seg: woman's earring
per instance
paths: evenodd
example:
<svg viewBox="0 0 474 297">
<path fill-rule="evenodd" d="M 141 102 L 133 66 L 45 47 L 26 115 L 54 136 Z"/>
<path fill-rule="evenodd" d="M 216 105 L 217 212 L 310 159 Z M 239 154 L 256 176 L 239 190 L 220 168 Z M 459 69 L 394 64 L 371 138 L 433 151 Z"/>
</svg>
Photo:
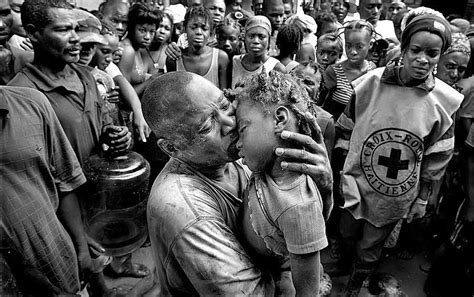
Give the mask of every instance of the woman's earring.
<svg viewBox="0 0 474 297">
<path fill-rule="evenodd" d="M 436 75 L 437 73 L 437 66 L 438 68 L 437 64 L 436 64 L 433 70 L 433 75 Z"/>
</svg>

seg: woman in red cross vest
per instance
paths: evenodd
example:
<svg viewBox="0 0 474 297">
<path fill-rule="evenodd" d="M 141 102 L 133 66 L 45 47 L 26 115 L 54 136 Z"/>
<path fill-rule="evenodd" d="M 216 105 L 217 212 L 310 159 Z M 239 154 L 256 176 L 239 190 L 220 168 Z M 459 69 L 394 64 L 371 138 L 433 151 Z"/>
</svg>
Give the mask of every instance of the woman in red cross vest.
<svg viewBox="0 0 474 297">
<path fill-rule="evenodd" d="M 346 288 L 346 296 L 357 296 L 363 281 L 373 270 L 379 261 L 384 243 L 399 219 L 407 218 L 408 222 L 424 216 L 430 198 L 431 184 L 442 177 L 453 152 L 454 144 L 453 116 L 462 101 L 462 95 L 440 80 L 434 77 L 433 71 L 441 55 L 451 44 L 451 33 L 449 25 L 445 20 L 433 15 L 422 15 L 414 18 L 403 31 L 401 41 L 401 62 L 391 64 L 386 67 L 375 69 L 353 82 L 354 93 L 345 111 L 338 120 L 337 127 L 340 133 L 336 146 L 348 151 L 341 178 L 341 189 L 344 202 L 340 223 L 340 230 L 346 250 L 340 264 L 353 264 L 351 276 Z"/>
</svg>

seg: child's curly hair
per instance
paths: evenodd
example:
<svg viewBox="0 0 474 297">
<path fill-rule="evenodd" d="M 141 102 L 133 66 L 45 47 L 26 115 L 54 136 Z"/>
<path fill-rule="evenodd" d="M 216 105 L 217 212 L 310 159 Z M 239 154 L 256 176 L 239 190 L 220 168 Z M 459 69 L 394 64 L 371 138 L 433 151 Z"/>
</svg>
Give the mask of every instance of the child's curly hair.
<svg viewBox="0 0 474 297">
<path fill-rule="evenodd" d="M 312 126 L 307 121 L 304 114 L 309 111 L 310 103 L 310 99 L 307 93 L 291 75 L 281 73 L 276 71 L 272 71 L 267 75 L 264 67 L 259 75 L 254 75 L 247 79 L 242 81 L 240 85 L 241 87 L 236 94 L 237 101 L 248 100 L 260 105 L 265 114 L 270 114 L 279 106 L 284 106 L 293 111 L 298 121 L 299 132 L 312 136 L 313 132 Z"/>
</svg>

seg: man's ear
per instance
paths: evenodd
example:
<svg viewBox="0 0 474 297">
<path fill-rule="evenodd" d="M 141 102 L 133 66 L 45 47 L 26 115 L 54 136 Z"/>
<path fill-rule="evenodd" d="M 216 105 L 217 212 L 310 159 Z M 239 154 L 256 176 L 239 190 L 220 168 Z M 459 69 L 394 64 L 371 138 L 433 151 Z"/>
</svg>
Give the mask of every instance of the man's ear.
<svg viewBox="0 0 474 297">
<path fill-rule="evenodd" d="M 172 142 L 168 140 L 162 138 L 157 141 L 157 143 L 158 147 L 168 155 L 171 157 L 175 156 L 177 152 L 177 150 Z"/>
<path fill-rule="evenodd" d="M 29 24 L 24 27 L 24 28 L 27 34 L 27 37 L 33 42 L 37 42 L 36 34 L 35 33 L 39 32 L 33 24 Z"/>
<path fill-rule="evenodd" d="M 275 133 L 280 133 L 287 128 L 287 125 L 290 119 L 290 112 L 287 107 L 283 106 L 280 106 L 275 110 L 274 115 L 274 125 Z"/>
</svg>

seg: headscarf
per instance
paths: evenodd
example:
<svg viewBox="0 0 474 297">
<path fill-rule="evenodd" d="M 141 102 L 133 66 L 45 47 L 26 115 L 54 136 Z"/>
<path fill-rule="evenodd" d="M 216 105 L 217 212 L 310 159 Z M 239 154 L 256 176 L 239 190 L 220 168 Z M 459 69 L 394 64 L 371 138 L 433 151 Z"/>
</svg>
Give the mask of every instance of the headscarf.
<svg viewBox="0 0 474 297">
<path fill-rule="evenodd" d="M 471 51 L 469 39 L 464 34 L 457 32 L 456 33 L 452 33 L 451 37 L 452 41 L 451 46 L 442 54 L 445 55 L 455 52 L 459 52 L 465 55 L 469 58 L 471 54 Z"/>
<path fill-rule="evenodd" d="M 246 32 L 251 29 L 256 27 L 260 27 L 266 30 L 269 36 L 271 36 L 272 28 L 271 29 L 271 24 L 268 18 L 264 16 L 260 15 L 250 17 L 247 21 L 245 25 L 245 32 Z"/>
<path fill-rule="evenodd" d="M 317 30 L 317 26 L 316 22 L 313 17 L 310 16 L 305 14 L 301 14 L 303 15 L 294 15 L 288 18 L 286 21 L 287 24 L 295 24 L 299 26 L 310 33 L 311 34 L 315 34 Z"/>
<path fill-rule="evenodd" d="M 435 15 L 441 18 L 445 18 L 444 17 L 442 13 L 438 11 L 428 7 L 421 6 L 410 10 L 406 13 L 401 21 L 401 25 L 400 26 L 402 31 L 403 31 L 410 21 L 417 16 L 426 14 Z"/>
<path fill-rule="evenodd" d="M 401 40 L 401 47 L 402 51 L 408 46 L 413 35 L 418 32 L 422 31 L 426 31 L 437 35 L 441 38 L 443 43 L 441 51 L 443 53 L 450 47 L 451 43 L 451 31 L 449 23 L 443 18 L 434 15 L 428 14 L 417 16 L 410 21 L 402 33 Z"/>
<path fill-rule="evenodd" d="M 468 20 L 460 18 L 456 18 L 452 20 L 451 19 L 450 24 L 457 27 L 460 29 L 461 33 L 465 34 L 470 27 L 470 23 Z"/>
</svg>

